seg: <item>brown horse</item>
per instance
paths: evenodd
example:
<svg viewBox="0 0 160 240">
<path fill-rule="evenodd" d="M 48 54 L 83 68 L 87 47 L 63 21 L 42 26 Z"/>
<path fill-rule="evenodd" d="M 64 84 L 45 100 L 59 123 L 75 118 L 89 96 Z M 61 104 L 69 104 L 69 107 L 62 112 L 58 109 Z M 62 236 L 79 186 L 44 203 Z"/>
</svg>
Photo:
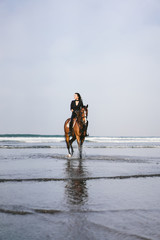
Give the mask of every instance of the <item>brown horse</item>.
<svg viewBox="0 0 160 240">
<path fill-rule="evenodd" d="M 87 106 L 83 106 L 80 110 L 76 112 L 77 116 L 73 121 L 73 126 L 72 131 L 70 136 L 69 133 L 69 128 L 70 118 L 66 120 L 64 126 L 65 138 L 68 150 L 69 156 L 72 156 L 74 151 L 73 150 L 72 143 L 77 139 L 78 146 L 79 150 L 80 158 L 82 158 L 82 145 L 85 139 L 86 134 L 88 125 L 87 116 L 88 118 L 88 104 Z M 69 138 L 72 137 L 71 139 Z M 71 152 L 70 150 L 71 148 Z"/>
</svg>

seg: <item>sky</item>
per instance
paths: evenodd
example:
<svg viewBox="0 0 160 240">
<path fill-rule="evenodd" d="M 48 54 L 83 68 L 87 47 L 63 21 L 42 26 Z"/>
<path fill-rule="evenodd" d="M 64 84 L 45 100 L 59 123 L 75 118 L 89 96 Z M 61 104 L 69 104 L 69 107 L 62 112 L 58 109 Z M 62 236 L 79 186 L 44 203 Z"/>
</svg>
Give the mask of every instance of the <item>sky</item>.
<svg viewBox="0 0 160 240">
<path fill-rule="evenodd" d="M 65 120 L 71 116 L 70 104 L 74 97 L 74 92 L 80 92 L 85 105 L 89 104 L 88 113 L 89 126 L 88 131 L 91 136 L 160 136 L 160 112 L 159 108 L 160 100 L 160 0 L 154 0 L 44 0 L 0 0 L 0 134 L 28 133 L 37 134 L 64 134 L 63 128 Z"/>
</svg>

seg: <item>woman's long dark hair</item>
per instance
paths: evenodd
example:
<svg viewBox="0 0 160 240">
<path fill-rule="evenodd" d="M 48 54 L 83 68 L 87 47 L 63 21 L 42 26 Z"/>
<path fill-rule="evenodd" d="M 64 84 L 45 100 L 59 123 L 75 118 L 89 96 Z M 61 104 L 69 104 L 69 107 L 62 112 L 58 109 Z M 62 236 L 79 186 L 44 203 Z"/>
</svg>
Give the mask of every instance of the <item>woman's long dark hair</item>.
<svg viewBox="0 0 160 240">
<path fill-rule="evenodd" d="M 83 106 L 83 101 L 80 94 L 78 93 L 74 93 L 78 95 L 79 101 L 80 102 L 81 102 Z"/>
</svg>

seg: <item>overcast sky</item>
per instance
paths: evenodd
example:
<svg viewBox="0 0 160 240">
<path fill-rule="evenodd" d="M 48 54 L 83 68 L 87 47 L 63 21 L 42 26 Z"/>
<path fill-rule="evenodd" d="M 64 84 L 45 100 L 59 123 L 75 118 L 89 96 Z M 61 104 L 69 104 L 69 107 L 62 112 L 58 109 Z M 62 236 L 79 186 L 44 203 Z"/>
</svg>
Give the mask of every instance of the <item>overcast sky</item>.
<svg viewBox="0 0 160 240">
<path fill-rule="evenodd" d="M 160 136 L 160 7 L 160 0 L 154 0 L 28 0 L 0 0 L 0 134 L 7 133 L 61 134 L 63 134 L 64 121 L 70 116 L 70 104 L 75 92 L 79 92 L 83 98 L 84 104 L 89 104 L 89 134 L 99 136 Z"/>
</svg>

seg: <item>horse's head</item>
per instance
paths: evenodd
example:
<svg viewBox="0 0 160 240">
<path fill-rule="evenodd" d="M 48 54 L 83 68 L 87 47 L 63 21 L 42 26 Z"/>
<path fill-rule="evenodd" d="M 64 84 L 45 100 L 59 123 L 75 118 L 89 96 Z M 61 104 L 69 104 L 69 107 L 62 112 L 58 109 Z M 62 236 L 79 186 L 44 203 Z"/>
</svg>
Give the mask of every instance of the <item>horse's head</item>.
<svg viewBox="0 0 160 240">
<path fill-rule="evenodd" d="M 83 106 L 80 110 L 82 122 L 85 124 L 87 123 L 88 111 L 88 104 L 87 106 Z"/>
</svg>

